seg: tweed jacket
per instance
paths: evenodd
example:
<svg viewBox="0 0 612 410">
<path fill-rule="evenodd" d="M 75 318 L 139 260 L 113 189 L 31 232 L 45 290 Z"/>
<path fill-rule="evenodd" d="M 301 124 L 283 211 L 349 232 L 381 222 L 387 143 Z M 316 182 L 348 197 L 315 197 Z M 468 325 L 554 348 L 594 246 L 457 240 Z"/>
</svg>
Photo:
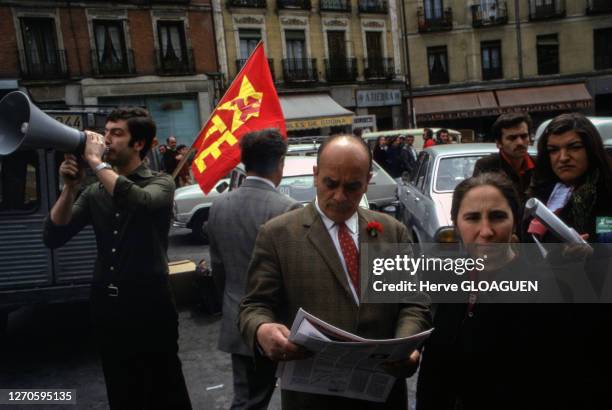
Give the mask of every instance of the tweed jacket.
<svg viewBox="0 0 612 410">
<path fill-rule="evenodd" d="M 222 306 L 223 314 L 218 346 L 220 350 L 230 353 L 250 355 L 250 350 L 244 343 L 238 330 L 237 321 L 240 301 L 244 297 L 247 279 L 247 270 L 256 237 L 260 226 L 272 218 L 289 210 L 297 208 L 301 205 L 289 197 L 278 192 L 266 182 L 248 178 L 238 189 L 222 195 L 215 200 L 211 208 L 207 229 L 209 238 L 212 273 L 217 283 L 224 285 Z"/>
<path fill-rule="evenodd" d="M 366 338 L 388 338 L 412 335 L 427 329 L 432 325 L 428 304 L 357 304 L 354 300 L 338 254 L 330 236 L 313 203 L 304 208 L 292 211 L 271 220 L 260 229 L 249 268 L 247 294 L 241 303 L 240 330 L 246 342 L 256 349 L 256 332 L 260 324 L 279 321 L 289 327 L 300 307 L 337 327 Z M 369 210 L 358 209 L 360 245 L 370 242 L 388 243 L 409 242 L 406 227 L 387 215 Z M 300 409 L 311 408 L 315 409 L 332 408 L 349 403 L 358 409 L 360 403 L 355 400 L 334 398 L 327 396 L 283 391 L 283 408 Z M 384 231 L 374 238 L 367 234 L 366 227 L 369 222 L 376 220 L 382 224 Z M 382 408 L 401 408 L 401 403 L 397 406 Z"/>
</svg>

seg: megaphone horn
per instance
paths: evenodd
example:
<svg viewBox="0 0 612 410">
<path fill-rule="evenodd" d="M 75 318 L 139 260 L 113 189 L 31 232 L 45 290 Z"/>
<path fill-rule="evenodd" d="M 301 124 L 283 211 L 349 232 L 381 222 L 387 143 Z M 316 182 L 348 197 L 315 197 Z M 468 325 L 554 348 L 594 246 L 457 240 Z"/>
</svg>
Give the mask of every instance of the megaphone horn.
<svg viewBox="0 0 612 410">
<path fill-rule="evenodd" d="M 8 155 L 21 148 L 52 148 L 64 152 L 81 152 L 85 144 L 85 133 L 65 125 L 44 113 L 32 103 L 26 94 L 20 91 L 15 91 L 6 95 L 0 102 L 0 155 Z"/>
</svg>

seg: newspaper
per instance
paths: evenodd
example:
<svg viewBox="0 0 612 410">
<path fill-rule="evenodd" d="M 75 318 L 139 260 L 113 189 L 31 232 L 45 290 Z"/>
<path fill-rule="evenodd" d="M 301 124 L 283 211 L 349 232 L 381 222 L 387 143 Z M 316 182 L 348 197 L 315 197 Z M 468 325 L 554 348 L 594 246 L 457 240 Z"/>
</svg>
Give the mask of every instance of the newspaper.
<svg viewBox="0 0 612 410">
<path fill-rule="evenodd" d="M 306 359 L 280 363 L 276 376 L 281 379 L 280 388 L 289 390 L 346 397 L 377 402 L 385 402 L 397 378 L 384 371 L 382 364 L 405 359 L 429 337 L 433 329 L 409 337 L 378 340 L 365 339 L 333 326 L 300 309 L 295 317 L 289 338 L 293 342 L 302 346 L 313 352 L 313 356 Z"/>
</svg>

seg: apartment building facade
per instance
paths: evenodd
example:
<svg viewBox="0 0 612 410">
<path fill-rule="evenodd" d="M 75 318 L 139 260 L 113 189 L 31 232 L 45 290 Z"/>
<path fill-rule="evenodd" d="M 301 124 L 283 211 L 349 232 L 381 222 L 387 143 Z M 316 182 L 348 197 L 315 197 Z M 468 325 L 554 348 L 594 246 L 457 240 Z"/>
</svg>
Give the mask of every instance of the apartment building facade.
<svg viewBox="0 0 612 410">
<path fill-rule="evenodd" d="M 117 105 L 138 105 L 148 108 L 158 125 L 158 139 L 161 143 L 170 135 L 176 136 L 179 142 L 190 146 L 213 107 L 217 87 L 213 79 L 218 71 L 211 4 L 206 0 L 124 0 L 115 2 L 87 1 L 24 0 L 18 1 L 0 0 L 0 42 L 3 52 L 0 56 L 0 93 L 5 94 L 16 88 L 27 92 L 36 104 L 45 109 L 75 109 L 95 112 L 108 110 Z"/>
<path fill-rule="evenodd" d="M 485 137 L 497 115 L 510 111 L 525 111 L 531 114 L 536 124 L 561 112 L 576 111 L 599 115 L 612 115 L 612 0 L 474 0 L 467 2 L 460 0 L 404 0 L 407 47 L 402 48 L 404 61 L 410 65 L 409 88 L 404 94 L 408 117 L 414 119 L 419 126 L 446 126 L 456 128 L 472 128 Z"/>
<path fill-rule="evenodd" d="M 396 0 L 213 0 L 217 41 L 221 68 L 229 80 L 233 79 L 259 41 L 263 42 L 287 122 L 289 134 L 293 136 L 326 135 L 331 132 L 351 131 L 353 124 L 366 128 L 391 129 L 401 126 L 402 120 L 401 96 L 405 86 L 401 70 L 401 62 L 398 13 Z"/>
</svg>

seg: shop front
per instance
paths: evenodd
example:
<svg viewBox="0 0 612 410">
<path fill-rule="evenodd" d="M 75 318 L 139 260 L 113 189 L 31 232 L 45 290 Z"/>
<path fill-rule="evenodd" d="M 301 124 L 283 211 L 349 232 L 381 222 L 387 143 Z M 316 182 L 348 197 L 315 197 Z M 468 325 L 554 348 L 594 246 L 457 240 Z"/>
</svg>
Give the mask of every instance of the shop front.
<svg viewBox="0 0 612 410">
<path fill-rule="evenodd" d="M 587 113 L 591 107 L 593 99 L 583 83 L 546 86 L 515 88 L 509 89 L 426 96 L 418 96 L 413 98 L 418 127 L 444 127 L 458 129 L 470 129 L 474 131 L 477 140 L 484 141 L 490 141 L 490 127 L 500 114 L 511 112 L 525 112 L 531 115 L 535 126 L 547 119 L 551 118 L 563 112 L 578 111 Z"/>
<path fill-rule="evenodd" d="M 310 94 L 280 95 L 280 101 L 286 123 L 286 127 L 289 138 L 315 136 L 326 136 L 335 133 L 351 133 L 353 121 L 354 113 L 341 106 L 327 94 L 321 93 Z"/>
</svg>

